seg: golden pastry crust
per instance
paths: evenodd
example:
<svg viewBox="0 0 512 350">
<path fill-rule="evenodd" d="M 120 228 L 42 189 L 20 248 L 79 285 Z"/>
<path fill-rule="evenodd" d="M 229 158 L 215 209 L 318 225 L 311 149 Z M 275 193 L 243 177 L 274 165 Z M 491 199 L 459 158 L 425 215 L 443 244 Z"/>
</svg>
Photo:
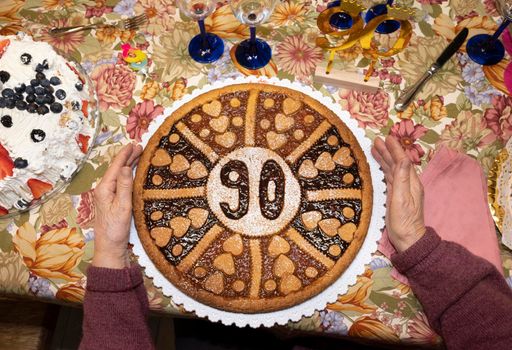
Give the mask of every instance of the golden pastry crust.
<svg viewBox="0 0 512 350">
<path fill-rule="evenodd" d="M 365 156 L 353 134 L 333 112 L 311 97 L 287 88 L 263 84 L 241 84 L 210 91 L 185 104 L 168 117 L 151 138 L 140 159 L 136 174 L 133 199 L 135 222 L 141 241 L 147 253 L 158 268 L 176 287 L 200 302 L 226 311 L 246 313 L 270 312 L 290 307 L 317 295 L 338 278 L 354 259 L 366 236 L 371 216 L 373 192 L 369 168 Z M 244 200 L 229 197 L 230 191 L 243 191 L 243 169 L 235 168 L 222 180 L 222 170 L 230 164 L 227 160 L 240 160 L 247 166 L 248 198 L 258 198 L 262 215 L 264 204 L 285 202 L 277 218 L 258 221 L 259 231 L 239 223 L 250 217 L 259 217 L 259 213 L 248 207 L 246 214 L 237 219 L 230 218 L 217 202 L 227 201 L 229 210 L 235 208 L 239 213 Z M 262 193 L 254 183 L 254 169 L 262 170 L 261 163 L 273 163 L 273 174 L 264 193 L 265 199 L 261 200 Z M 162 248 L 163 238 L 156 242 L 150 231 L 155 227 L 165 227 L 173 231 L 168 244 Z M 171 162 L 160 154 L 155 166 L 151 161 L 156 153 L 165 148 L 170 154 Z M 158 221 L 150 220 L 154 211 L 162 211 L 165 215 Z M 199 164 L 193 167 L 202 171 L 189 171 L 194 161 L 200 162 L 209 173 L 204 177 L 204 169 Z M 265 217 L 275 212 L 275 206 L 270 205 Z M 350 216 L 343 216 L 342 209 L 349 207 Z M 217 193 L 220 182 L 229 185 Z M 151 181 L 156 176 L 162 177 L 162 181 Z M 172 138 L 175 143 L 168 143 L 169 137 L 175 134 Z M 178 154 L 178 165 L 172 163 Z M 348 184 L 341 179 L 352 178 Z M 285 182 L 284 191 L 278 185 Z M 261 120 L 267 120 L 264 129 Z M 205 219 L 204 209 L 209 213 Z"/>
</svg>

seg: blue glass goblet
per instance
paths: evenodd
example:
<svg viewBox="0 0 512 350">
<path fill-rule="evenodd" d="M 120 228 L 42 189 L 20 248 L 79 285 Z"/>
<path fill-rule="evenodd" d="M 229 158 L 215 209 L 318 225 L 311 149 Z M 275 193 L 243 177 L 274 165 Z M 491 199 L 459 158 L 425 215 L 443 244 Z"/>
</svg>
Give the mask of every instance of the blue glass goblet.
<svg viewBox="0 0 512 350">
<path fill-rule="evenodd" d="M 205 28 L 204 19 L 214 11 L 217 3 L 217 0 L 177 0 L 178 7 L 185 15 L 198 21 L 200 30 L 200 34 L 193 37 L 189 44 L 188 49 L 191 58 L 200 63 L 210 63 L 219 59 L 222 55 L 224 51 L 224 44 L 222 40 L 218 35 L 211 33 L 207 33 Z"/>
<path fill-rule="evenodd" d="M 235 53 L 235 57 L 238 64 L 247 69 L 252 70 L 256 70 L 265 67 L 269 62 L 272 56 L 272 51 L 269 45 L 263 40 L 256 37 L 256 25 L 260 24 L 266 21 L 272 12 L 276 4 L 276 0 L 231 0 L 230 3 L 232 10 L 241 23 L 249 25 L 250 29 L 250 38 L 243 41 L 236 46 Z"/>
</svg>

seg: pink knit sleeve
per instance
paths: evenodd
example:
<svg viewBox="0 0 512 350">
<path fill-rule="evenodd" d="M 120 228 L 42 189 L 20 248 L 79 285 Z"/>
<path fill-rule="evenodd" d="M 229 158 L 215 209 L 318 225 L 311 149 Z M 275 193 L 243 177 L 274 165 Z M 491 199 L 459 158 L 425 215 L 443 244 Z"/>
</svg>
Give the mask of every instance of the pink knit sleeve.
<svg viewBox="0 0 512 350">
<path fill-rule="evenodd" d="M 146 319 L 149 310 L 147 297 L 139 265 L 133 265 L 129 268 L 119 269 L 100 268 L 91 266 L 87 272 L 87 285 L 84 304 L 83 337 L 79 348 L 85 350 L 110 349 L 136 350 L 154 349 Z"/>
<path fill-rule="evenodd" d="M 406 251 L 392 256 L 392 262 L 397 269 L 408 277 L 413 291 L 418 298 L 432 327 L 442 336 L 448 349 L 494 349 L 492 350 L 510 349 L 512 342 L 512 291 L 502 276 L 491 263 L 474 255 L 458 244 L 442 240 L 433 229 L 427 227 L 427 232 L 422 238 Z"/>
</svg>

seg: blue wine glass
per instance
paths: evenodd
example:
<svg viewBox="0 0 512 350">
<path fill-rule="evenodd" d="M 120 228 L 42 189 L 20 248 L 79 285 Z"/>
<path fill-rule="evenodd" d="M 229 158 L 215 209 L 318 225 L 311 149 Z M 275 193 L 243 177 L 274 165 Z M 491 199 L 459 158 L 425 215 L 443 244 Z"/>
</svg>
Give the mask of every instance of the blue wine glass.
<svg viewBox="0 0 512 350">
<path fill-rule="evenodd" d="M 210 63 L 219 59 L 222 55 L 224 51 L 224 44 L 222 40 L 218 35 L 211 33 L 207 33 L 205 28 L 204 19 L 212 13 L 216 9 L 217 0 L 177 0 L 177 4 L 180 9 L 185 15 L 198 21 L 200 30 L 200 34 L 193 37 L 189 44 L 188 49 L 191 58 L 200 63 Z"/>
<path fill-rule="evenodd" d="M 231 0 L 230 5 L 234 14 L 241 23 L 249 25 L 250 29 L 250 38 L 241 42 L 236 46 L 235 53 L 235 58 L 238 64 L 247 69 L 252 70 L 256 70 L 262 68 L 268 64 L 272 56 L 272 51 L 269 45 L 263 40 L 256 37 L 256 25 L 260 24 L 266 21 L 272 12 L 276 4 L 276 0 Z"/>
<path fill-rule="evenodd" d="M 371 8 L 366 12 L 365 19 L 367 23 L 374 18 L 378 16 L 387 14 L 388 10 L 387 9 L 387 5 L 391 6 L 393 4 L 393 0 L 387 0 L 386 4 L 379 4 Z M 400 28 L 400 22 L 393 20 L 386 20 L 377 27 L 375 31 L 380 34 L 390 34 L 396 31 Z"/>
<path fill-rule="evenodd" d="M 498 0 L 497 3 L 501 13 L 504 18 L 501 24 L 493 35 L 485 34 L 479 34 L 472 37 L 467 41 L 466 50 L 469 57 L 475 62 L 482 65 L 494 65 L 500 62 L 504 57 L 505 53 L 505 49 L 499 38 L 503 32 L 510 24 L 512 20 L 512 1 L 508 0 Z"/>
</svg>

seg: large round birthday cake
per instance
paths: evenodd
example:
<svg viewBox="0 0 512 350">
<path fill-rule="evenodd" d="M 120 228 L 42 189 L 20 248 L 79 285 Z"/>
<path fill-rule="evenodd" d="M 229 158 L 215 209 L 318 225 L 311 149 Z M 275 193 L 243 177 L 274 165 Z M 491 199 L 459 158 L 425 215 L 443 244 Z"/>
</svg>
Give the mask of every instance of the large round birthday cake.
<svg viewBox="0 0 512 350">
<path fill-rule="evenodd" d="M 17 36 L 0 36 L 0 216 L 13 211 L 25 209 L 49 192 L 61 181 L 69 180 L 85 157 L 94 133 L 95 121 L 89 115 L 91 104 L 90 88 L 85 79 L 73 64 L 55 52 L 51 46 L 43 42 L 34 42 L 29 36 L 21 34 Z"/>
<path fill-rule="evenodd" d="M 318 294 L 339 278 L 357 254 L 367 233 L 372 209 L 372 188 L 369 165 L 354 135 L 334 113 L 316 100 L 300 92 L 279 86 L 252 83 L 233 85 L 207 92 L 180 107 L 170 115 L 150 139 L 139 162 L 135 179 L 134 200 L 135 225 L 144 248 L 159 270 L 181 291 L 200 302 L 226 311 L 252 313 L 275 311 L 296 305 Z"/>
</svg>

